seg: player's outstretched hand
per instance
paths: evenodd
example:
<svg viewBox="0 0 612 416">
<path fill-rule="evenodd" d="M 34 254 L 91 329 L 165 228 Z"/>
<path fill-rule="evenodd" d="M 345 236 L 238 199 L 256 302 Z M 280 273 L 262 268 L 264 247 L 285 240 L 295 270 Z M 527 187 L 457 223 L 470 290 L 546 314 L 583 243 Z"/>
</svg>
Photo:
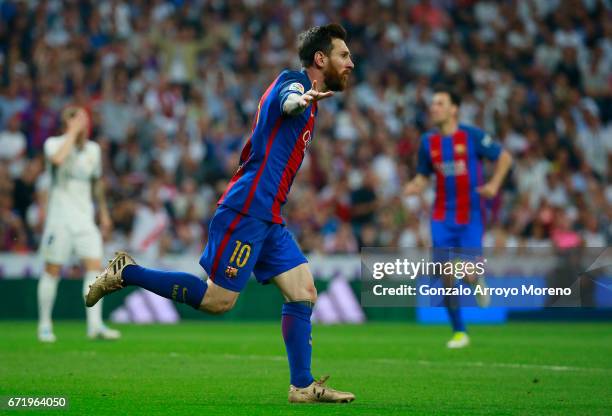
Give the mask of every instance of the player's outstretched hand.
<svg viewBox="0 0 612 416">
<path fill-rule="evenodd" d="M 334 91 L 321 92 L 317 90 L 317 81 L 314 79 L 311 89 L 304 93 L 300 98 L 299 105 L 305 108 L 312 102 L 315 101 L 319 101 L 326 98 L 330 97 L 334 95 Z"/>
<path fill-rule="evenodd" d="M 497 194 L 499 190 L 499 186 L 496 184 L 489 182 L 477 188 L 476 191 L 482 196 L 487 199 L 494 198 Z"/>
</svg>

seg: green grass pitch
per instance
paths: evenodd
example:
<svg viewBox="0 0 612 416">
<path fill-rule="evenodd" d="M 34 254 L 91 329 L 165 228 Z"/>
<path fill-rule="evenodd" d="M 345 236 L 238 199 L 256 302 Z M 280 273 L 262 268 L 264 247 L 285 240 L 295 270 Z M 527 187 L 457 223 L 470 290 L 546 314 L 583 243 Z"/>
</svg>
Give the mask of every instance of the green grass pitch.
<svg viewBox="0 0 612 416">
<path fill-rule="evenodd" d="M 215 323 L 194 321 L 174 326 L 122 326 L 123 339 L 117 342 L 89 341 L 84 337 L 85 328 L 82 322 L 56 322 L 58 341 L 55 345 L 42 345 L 35 339 L 35 324 L 31 322 L 0 322 L 0 396 L 66 396 L 69 400 L 69 410 L 0 411 L 5 414 L 103 414 L 126 415 L 138 414 L 195 415 L 358 415 L 415 414 L 466 415 L 492 414 L 499 415 L 612 415 L 612 323 L 515 323 L 498 326 L 471 326 L 472 345 L 469 349 L 450 351 L 443 346 L 450 332 L 446 326 L 419 326 L 415 324 L 369 324 L 358 326 L 314 326 L 313 337 L 314 354 L 313 369 L 315 376 L 330 374 L 330 385 L 355 392 L 357 400 L 350 404 L 289 405 L 287 401 L 288 371 L 279 323 Z"/>
</svg>

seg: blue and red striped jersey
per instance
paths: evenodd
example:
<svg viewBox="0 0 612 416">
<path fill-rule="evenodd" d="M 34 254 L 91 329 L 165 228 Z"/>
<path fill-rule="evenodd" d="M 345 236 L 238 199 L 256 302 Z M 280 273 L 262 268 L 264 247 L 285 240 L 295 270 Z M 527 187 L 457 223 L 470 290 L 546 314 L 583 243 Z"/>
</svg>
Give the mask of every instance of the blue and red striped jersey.
<svg viewBox="0 0 612 416">
<path fill-rule="evenodd" d="M 483 184 L 482 165 L 482 159 L 497 160 L 501 154 L 502 148 L 500 144 L 492 140 L 490 136 L 478 128 L 460 124 L 456 132 L 449 136 L 443 136 L 438 132 L 429 132 L 422 135 L 418 156 L 417 172 L 423 175 L 428 176 L 435 172 L 436 180 L 436 193 L 432 216 L 433 220 L 457 224 L 468 224 L 472 215 L 482 215 L 482 208 L 483 200 L 476 191 L 477 187 Z"/>
<path fill-rule="evenodd" d="M 244 214 L 275 223 L 284 224 L 280 208 L 285 204 L 293 181 L 303 161 L 306 150 L 312 140 L 317 106 L 316 101 L 298 116 L 283 115 L 282 107 L 289 95 L 295 93 L 302 94 L 311 88 L 311 83 L 305 72 L 285 70 L 271 84 L 260 99 L 251 134 L 242 151 L 238 169 L 217 204 L 227 206 Z"/>
</svg>

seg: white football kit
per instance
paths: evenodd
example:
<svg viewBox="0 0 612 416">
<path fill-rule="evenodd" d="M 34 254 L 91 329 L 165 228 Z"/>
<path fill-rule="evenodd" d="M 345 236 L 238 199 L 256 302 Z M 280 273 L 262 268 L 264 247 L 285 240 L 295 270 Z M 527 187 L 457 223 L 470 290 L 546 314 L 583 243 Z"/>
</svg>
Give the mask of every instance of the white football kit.
<svg viewBox="0 0 612 416">
<path fill-rule="evenodd" d="M 49 159 L 59 150 L 66 137 L 60 136 L 47 138 L 44 145 L 44 151 L 48 173 L 50 178 L 49 194 L 45 224 L 40 250 L 45 262 L 55 264 L 66 264 L 73 252 L 80 258 L 102 259 L 103 251 L 102 238 L 99 230 L 95 223 L 95 216 L 92 192 L 92 181 L 101 177 L 101 151 L 97 142 L 87 141 L 81 150 L 75 144 L 64 162 L 58 166 L 54 166 Z"/>
</svg>

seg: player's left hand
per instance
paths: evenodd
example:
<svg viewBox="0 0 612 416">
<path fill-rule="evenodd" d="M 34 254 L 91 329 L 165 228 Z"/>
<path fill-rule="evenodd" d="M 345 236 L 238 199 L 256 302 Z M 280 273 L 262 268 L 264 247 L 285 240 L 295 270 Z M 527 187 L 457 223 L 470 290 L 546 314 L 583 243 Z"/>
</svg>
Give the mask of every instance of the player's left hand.
<svg viewBox="0 0 612 416">
<path fill-rule="evenodd" d="M 478 193 L 485 198 L 489 199 L 495 197 L 499 191 L 499 185 L 496 184 L 491 182 L 489 182 L 477 188 L 476 187 L 477 194 Z"/>
<path fill-rule="evenodd" d="M 304 93 L 301 98 L 308 104 L 313 101 L 319 101 L 326 98 L 333 96 L 334 92 L 332 91 L 320 92 L 317 88 L 317 81 L 313 80 L 311 89 Z"/>
</svg>

